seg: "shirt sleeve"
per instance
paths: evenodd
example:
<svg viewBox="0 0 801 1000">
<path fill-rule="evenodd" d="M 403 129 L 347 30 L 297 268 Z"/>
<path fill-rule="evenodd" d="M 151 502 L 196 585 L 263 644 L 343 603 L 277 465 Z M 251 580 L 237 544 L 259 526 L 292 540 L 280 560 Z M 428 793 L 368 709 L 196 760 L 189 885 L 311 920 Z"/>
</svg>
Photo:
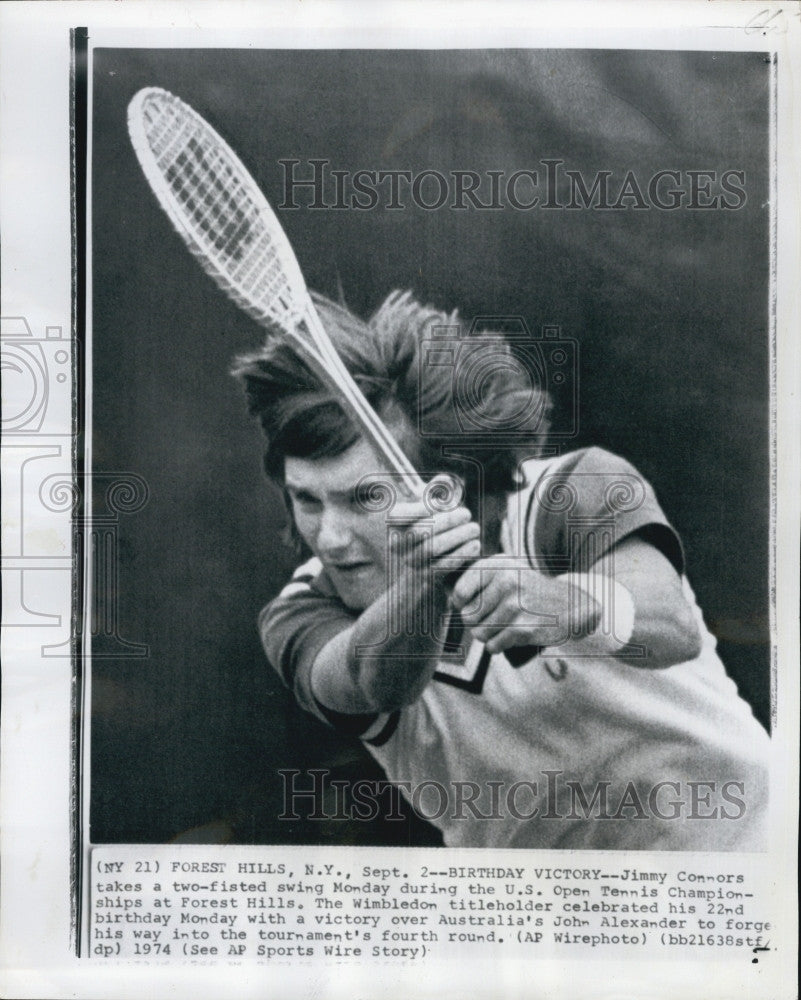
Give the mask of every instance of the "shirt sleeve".
<svg viewBox="0 0 801 1000">
<path fill-rule="evenodd" d="M 377 714 L 349 715 L 328 709 L 317 700 L 311 688 L 311 670 L 317 656 L 326 643 L 351 625 L 355 619 L 326 584 L 318 560 L 312 560 L 299 568 L 277 597 L 261 611 L 258 621 L 260 637 L 268 660 L 295 697 L 301 707 L 345 735 L 358 736 L 370 729 L 378 718 Z"/>
<path fill-rule="evenodd" d="M 524 535 L 528 559 L 542 571 L 554 575 L 570 572 L 586 572 L 592 564 L 625 538 L 636 533 L 664 554 L 681 576 L 684 571 L 684 558 L 680 539 L 663 512 L 649 482 L 627 461 L 600 448 L 589 448 L 572 453 L 548 469 L 532 491 L 525 517 Z"/>
</svg>

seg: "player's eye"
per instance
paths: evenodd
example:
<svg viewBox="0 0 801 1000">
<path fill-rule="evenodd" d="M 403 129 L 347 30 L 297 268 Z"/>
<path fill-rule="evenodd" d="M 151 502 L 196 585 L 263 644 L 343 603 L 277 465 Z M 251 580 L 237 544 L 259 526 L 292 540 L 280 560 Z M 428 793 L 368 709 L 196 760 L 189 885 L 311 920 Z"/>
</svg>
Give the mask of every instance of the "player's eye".
<svg viewBox="0 0 801 1000">
<path fill-rule="evenodd" d="M 292 493 L 292 498 L 297 505 L 304 509 L 310 510 L 318 508 L 321 506 L 321 501 L 317 497 L 305 491 L 297 491 Z"/>
<path fill-rule="evenodd" d="M 363 512 L 372 512 L 375 508 L 375 501 L 376 497 L 374 484 L 367 482 L 357 485 L 350 495 L 349 500 L 350 507 Z"/>
</svg>

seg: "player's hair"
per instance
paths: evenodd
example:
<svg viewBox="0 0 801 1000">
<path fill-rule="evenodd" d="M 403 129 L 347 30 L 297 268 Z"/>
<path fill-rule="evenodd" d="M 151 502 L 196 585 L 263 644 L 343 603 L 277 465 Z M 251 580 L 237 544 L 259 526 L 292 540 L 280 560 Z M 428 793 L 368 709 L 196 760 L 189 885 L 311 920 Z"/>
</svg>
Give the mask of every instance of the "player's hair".
<svg viewBox="0 0 801 1000">
<path fill-rule="evenodd" d="M 410 292 L 393 291 L 366 323 L 346 308 L 314 292 L 313 299 L 326 331 L 363 394 L 395 435 L 424 479 L 442 471 L 460 475 L 467 483 L 468 497 L 477 487 L 492 495 L 511 491 L 518 485 L 517 470 L 521 458 L 536 456 L 547 431 L 550 403 L 535 377 L 504 340 L 483 330 L 470 336 L 461 331 L 457 312 L 449 315 L 418 302 Z M 286 456 L 312 459 L 344 453 L 359 437 L 359 432 L 332 392 L 320 384 L 293 347 L 276 337 L 255 353 L 237 358 L 233 373 L 243 381 L 251 413 L 257 416 L 268 439 L 264 462 L 267 475 L 282 484 Z M 503 444 L 503 429 L 518 429 L 522 412 L 530 414 L 530 439 Z M 448 336 L 451 354 L 440 352 L 446 363 L 431 363 L 423 348 L 438 345 L 432 335 Z M 468 379 L 457 383 L 458 364 L 470 364 Z M 463 357 L 453 350 L 454 341 L 469 348 Z"/>
</svg>

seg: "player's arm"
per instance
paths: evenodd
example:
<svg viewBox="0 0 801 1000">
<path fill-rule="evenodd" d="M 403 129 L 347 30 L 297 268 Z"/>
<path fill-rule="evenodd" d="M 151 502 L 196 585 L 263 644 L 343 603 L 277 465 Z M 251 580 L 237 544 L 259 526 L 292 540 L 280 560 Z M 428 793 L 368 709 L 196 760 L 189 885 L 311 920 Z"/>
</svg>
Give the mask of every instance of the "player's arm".
<svg viewBox="0 0 801 1000">
<path fill-rule="evenodd" d="M 680 578 L 668 559 L 659 550 L 635 533 L 624 539 L 592 565 L 582 581 L 582 575 L 551 576 L 534 569 L 510 568 L 508 557 L 498 556 L 480 560 L 463 573 L 454 589 L 453 601 L 477 639 L 486 643 L 487 650 L 493 654 L 517 646 L 536 645 L 553 648 L 554 653 L 589 652 L 612 655 L 633 642 L 647 647 L 646 659 L 634 661 L 648 668 L 663 668 L 695 658 L 700 653 L 700 638 L 693 614 L 683 594 Z M 600 628 L 604 610 L 599 601 L 591 596 L 605 591 L 611 594 L 616 627 L 612 634 Z M 610 579 L 613 587 L 587 586 L 587 578 L 598 573 Z M 554 634 L 564 635 L 565 623 L 570 623 L 571 637 L 567 643 L 554 644 Z"/>
<path fill-rule="evenodd" d="M 479 528 L 465 507 L 433 515 L 421 504 L 409 504 L 403 516 L 410 522 L 405 534 L 405 557 L 387 591 L 349 626 L 327 642 L 315 657 L 311 674 L 311 689 L 318 703 L 336 712 L 356 715 L 393 710 L 416 700 L 433 676 L 441 650 L 441 641 L 436 641 L 431 631 L 441 620 L 448 607 L 449 593 L 442 566 L 463 565 L 476 558 L 480 552 Z M 419 625 L 424 621 L 430 624 L 424 629 Z"/>
<path fill-rule="evenodd" d="M 668 558 L 658 549 L 636 533 L 624 539 L 594 564 L 593 571 L 602 573 L 624 588 L 630 596 L 633 614 L 633 620 L 629 642 L 646 647 L 646 658 L 631 662 L 645 668 L 658 669 L 695 659 L 701 652 L 701 638 L 697 624 L 683 591 L 680 577 Z"/>
</svg>

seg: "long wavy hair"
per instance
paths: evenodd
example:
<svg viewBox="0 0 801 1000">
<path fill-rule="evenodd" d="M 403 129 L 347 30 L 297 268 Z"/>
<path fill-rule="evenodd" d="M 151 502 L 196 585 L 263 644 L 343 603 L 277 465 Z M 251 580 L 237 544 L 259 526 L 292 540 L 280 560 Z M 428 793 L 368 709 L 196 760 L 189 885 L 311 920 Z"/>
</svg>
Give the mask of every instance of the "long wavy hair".
<svg viewBox="0 0 801 1000">
<path fill-rule="evenodd" d="M 343 361 L 371 405 L 394 432 L 424 479 L 441 472 L 456 474 L 465 482 L 467 503 L 475 511 L 479 495 L 508 493 L 517 487 L 519 462 L 539 453 L 549 426 L 550 400 L 514 349 L 500 334 L 484 330 L 463 331 L 457 312 L 449 314 L 419 303 L 409 291 L 393 291 L 366 322 L 358 318 L 345 307 L 317 294 L 312 295 L 320 317 Z M 315 458 L 335 456 L 347 450 L 361 435 L 332 392 L 320 383 L 291 345 L 271 337 L 259 351 L 237 358 L 232 373 L 244 383 L 250 412 L 258 418 L 268 441 L 263 463 L 268 476 L 283 486 L 284 457 Z"/>
</svg>

